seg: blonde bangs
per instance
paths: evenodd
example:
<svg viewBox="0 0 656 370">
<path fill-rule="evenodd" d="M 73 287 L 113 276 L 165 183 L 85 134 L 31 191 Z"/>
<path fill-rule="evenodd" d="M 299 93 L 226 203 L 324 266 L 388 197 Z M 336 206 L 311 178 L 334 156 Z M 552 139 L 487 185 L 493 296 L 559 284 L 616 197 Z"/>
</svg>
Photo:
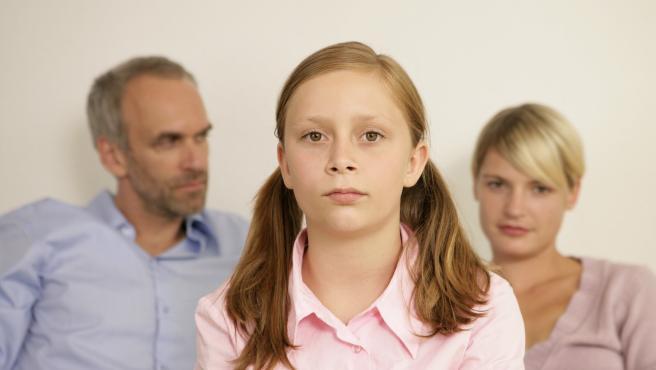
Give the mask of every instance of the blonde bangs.
<svg viewBox="0 0 656 370">
<path fill-rule="evenodd" d="M 527 175 L 543 183 L 560 188 L 572 188 L 582 177 L 585 169 L 582 144 L 578 134 L 572 125 L 560 114 L 552 108 L 538 104 L 525 104 L 505 109 L 495 115 L 484 127 L 478 139 L 472 164 L 473 176 L 477 177 L 486 154 L 491 149 L 495 149 L 516 168 Z"/>
</svg>

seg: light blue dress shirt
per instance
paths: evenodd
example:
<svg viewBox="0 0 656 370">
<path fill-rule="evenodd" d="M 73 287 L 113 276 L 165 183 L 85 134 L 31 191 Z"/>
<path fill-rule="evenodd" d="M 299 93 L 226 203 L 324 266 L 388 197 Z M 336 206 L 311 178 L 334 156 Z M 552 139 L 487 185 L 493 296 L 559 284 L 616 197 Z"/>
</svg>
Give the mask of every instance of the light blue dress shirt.
<svg viewBox="0 0 656 370">
<path fill-rule="evenodd" d="M 173 370 L 192 369 L 195 357 L 195 336 L 194 311 L 199 298 L 218 287 L 230 274 L 240 255 L 247 231 L 247 223 L 238 216 L 214 211 L 205 211 L 186 219 L 186 238 L 157 258 L 150 256 L 135 243 L 135 229 L 116 208 L 111 195 L 105 191 L 96 197 L 85 210 L 53 200 L 44 200 L 30 204 L 0 217 L 0 370 L 57 370 L 136 369 Z"/>
</svg>

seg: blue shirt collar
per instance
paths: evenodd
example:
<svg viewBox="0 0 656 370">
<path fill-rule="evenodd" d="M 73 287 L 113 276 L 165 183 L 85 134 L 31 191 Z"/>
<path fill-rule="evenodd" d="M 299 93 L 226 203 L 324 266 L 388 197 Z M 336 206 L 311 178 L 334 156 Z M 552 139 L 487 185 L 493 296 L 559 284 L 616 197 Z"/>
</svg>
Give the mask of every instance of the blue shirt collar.
<svg viewBox="0 0 656 370">
<path fill-rule="evenodd" d="M 204 210 L 202 212 L 185 217 L 185 224 L 186 236 L 194 243 L 183 243 L 188 247 L 190 252 L 198 254 L 204 251 L 208 246 L 217 250 L 212 252 L 218 252 L 218 240 L 213 229 L 209 224 L 209 219 Z M 120 231 L 127 229 L 131 230 L 132 234 L 132 239 L 134 239 L 134 228 L 116 206 L 114 202 L 113 195 L 106 190 L 99 193 L 86 207 L 87 211 L 100 220 L 114 229 Z M 171 251 L 176 254 L 173 249 L 179 249 L 174 247 Z"/>
</svg>

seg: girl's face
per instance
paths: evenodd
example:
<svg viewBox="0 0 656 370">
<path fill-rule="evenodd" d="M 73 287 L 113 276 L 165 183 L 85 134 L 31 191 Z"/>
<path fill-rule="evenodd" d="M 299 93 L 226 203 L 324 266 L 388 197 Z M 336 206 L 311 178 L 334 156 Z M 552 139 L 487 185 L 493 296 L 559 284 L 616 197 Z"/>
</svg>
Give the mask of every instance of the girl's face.
<svg viewBox="0 0 656 370">
<path fill-rule="evenodd" d="M 320 228 L 333 233 L 370 232 L 380 227 L 400 222 L 400 198 L 403 187 L 415 185 L 428 158 L 428 149 L 424 143 L 413 146 L 407 121 L 385 84 L 376 73 L 345 70 L 325 73 L 302 83 L 297 89 L 288 104 L 283 142 L 278 148 L 278 160 L 286 186 L 294 191 L 297 202 L 305 214 L 308 228 Z"/>
<path fill-rule="evenodd" d="M 475 195 L 479 203 L 479 215 L 482 228 L 490 242 L 496 263 L 510 262 L 532 257 L 555 247 L 555 241 L 565 213 L 569 209 L 574 206 L 578 193 L 578 185 L 573 189 L 560 189 L 534 179 L 519 171 L 495 150 L 491 149 L 487 153 L 475 182 Z"/>
</svg>

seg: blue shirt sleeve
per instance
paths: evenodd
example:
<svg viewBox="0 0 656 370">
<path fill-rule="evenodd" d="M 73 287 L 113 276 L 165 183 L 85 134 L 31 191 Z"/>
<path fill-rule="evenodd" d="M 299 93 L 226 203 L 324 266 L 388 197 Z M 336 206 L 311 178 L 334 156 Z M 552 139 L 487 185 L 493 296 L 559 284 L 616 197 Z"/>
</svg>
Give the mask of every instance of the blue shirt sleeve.
<svg viewBox="0 0 656 370">
<path fill-rule="evenodd" d="M 0 370 L 11 369 L 19 353 L 32 320 L 31 311 L 40 294 L 40 285 L 38 268 L 41 263 L 38 248 L 32 248 L 32 241 L 20 216 L 22 212 L 16 212 L 0 217 L 0 357 Z"/>
</svg>

